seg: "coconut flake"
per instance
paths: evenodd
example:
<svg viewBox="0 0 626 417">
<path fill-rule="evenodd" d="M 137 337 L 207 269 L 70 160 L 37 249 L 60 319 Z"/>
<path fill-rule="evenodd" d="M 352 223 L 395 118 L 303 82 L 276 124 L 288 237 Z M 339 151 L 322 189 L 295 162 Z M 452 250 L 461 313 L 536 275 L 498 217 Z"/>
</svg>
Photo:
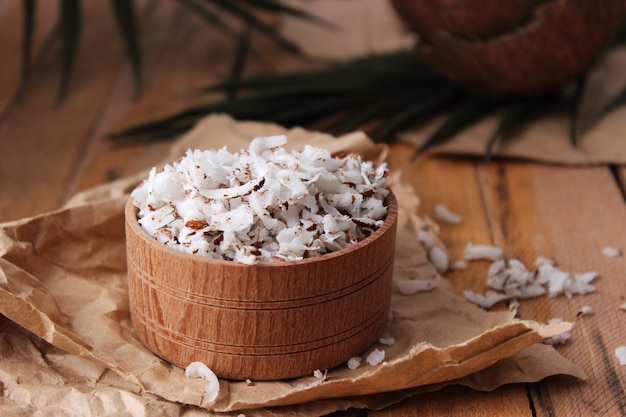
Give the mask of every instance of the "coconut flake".
<svg viewBox="0 0 626 417">
<path fill-rule="evenodd" d="M 389 346 L 393 345 L 395 342 L 395 338 L 390 336 L 388 337 L 383 337 L 379 338 L 379 343 Z"/>
<path fill-rule="evenodd" d="M 466 260 L 472 260 L 485 259 L 494 261 L 502 257 L 503 253 L 502 249 L 494 246 L 486 245 L 475 245 L 470 242 L 466 246 L 464 254 Z"/>
<path fill-rule="evenodd" d="M 352 370 L 354 370 L 361 366 L 362 359 L 361 357 L 351 357 L 347 362 L 347 367 Z"/>
<path fill-rule="evenodd" d="M 145 181 L 131 193 L 138 209 L 138 220 L 143 229 L 160 242 L 180 251 L 210 258 L 236 261 L 247 264 L 267 262 L 299 260 L 346 248 L 367 237 L 383 224 L 388 211 L 383 199 L 389 194 L 386 164 L 376 166 L 354 154 L 336 158 L 327 151 L 307 145 L 302 151 L 288 151 L 281 146 L 288 142 L 284 135 L 254 138 L 247 149 L 232 154 L 225 148 L 217 150 L 188 150 L 184 156 L 158 173 L 154 167 Z"/>
<path fill-rule="evenodd" d="M 626 311 L 626 303 L 622 303 L 624 304 L 621 304 L 619 308 L 622 310 Z"/>
<path fill-rule="evenodd" d="M 375 349 L 367 355 L 366 359 L 366 363 L 367 363 L 372 366 L 376 366 L 380 364 L 384 360 L 385 356 L 385 351 L 383 350 Z"/>
<path fill-rule="evenodd" d="M 544 344 L 553 345 L 566 343 L 571 337 L 571 334 L 568 332 L 563 332 L 563 333 L 555 335 L 555 336 L 548 338 L 544 340 Z M 560 318 L 554 318 L 549 320 L 549 323 L 561 323 L 564 321 Z"/>
<path fill-rule="evenodd" d="M 219 381 L 214 372 L 201 362 L 192 362 L 185 368 L 185 377 L 199 377 L 205 379 L 207 382 L 207 386 L 204 393 L 201 405 L 204 406 L 208 405 L 214 402 L 218 395 L 220 390 L 220 386 Z"/>
<path fill-rule="evenodd" d="M 619 248 L 612 246 L 605 246 L 602 248 L 602 252 L 605 257 L 616 257 L 621 256 L 622 252 Z"/>
<path fill-rule="evenodd" d="M 457 224 L 461 223 L 461 217 L 457 214 L 451 211 L 448 207 L 443 204 L 437 204 L 434 209 L 436 217 L 441 220 L 447 223 L 452 224 Z"/>
<path fill-rule="evenodd" d="M 427 280 L 411 279 L 399 280 L 394 283 L 398 292 L 403 295 L 412 295 L 419 292 L 429 291 L 438 286 L 442 279 L 439 274 L 435 279 Z"/>
<path fill-rule="evenodd" d="M 328 370 L 326 369 L 323 371 L 316 369 L 313 374 L 315 380 L 308 384 L 308 386 L 315 386 L 319 385 L 325 381 L 327 380 L 328 374 Z"/>
<path fill-rule="evenodd" d="M 585 305 L 578 311 L 577 316 L 578 317 L 586 316 L 594 314 L 594 311 L 592 307 L 587 305 Z"/>
<path fill-rule="evenodd" d="M 615 354 L 619 361 L 622 366 L 626 365 L 626 346 L 620 346 L 615 349 Z"/>
<path fill-rule="evenodd" d="M 489 309 L 498 302 L 512 298 L 505 294 L 489 291 L 484 295 L 476 293 L 472 291 L 464 291 L 464 295 L 467 300 L 485 309 Z"/>
<path fill-rule="evenodd" d="M 437 246 L 433 246 L 428 252 L 428 257 L 431 262 L 435 268 L 439 273 L 444 273 L 449 267 L 449 259 L 446 253 L 442 249 Z"/>
<path fill-rule="evenodd" d="M 465 261 L 461 260 L 456 260 L 450 264 L 450 268 L 456 270 L 460 270 L 465 269 L 467 268 L 467 264 Z"/>
</svg>

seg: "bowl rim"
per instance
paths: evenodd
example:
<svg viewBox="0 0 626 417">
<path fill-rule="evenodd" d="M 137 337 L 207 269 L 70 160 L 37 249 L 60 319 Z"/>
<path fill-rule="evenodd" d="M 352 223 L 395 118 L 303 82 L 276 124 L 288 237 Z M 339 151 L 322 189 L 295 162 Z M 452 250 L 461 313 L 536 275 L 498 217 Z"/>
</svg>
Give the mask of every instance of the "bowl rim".
<svg viewBox="0 0 626 417">
<path fill-rule="evenodd" d="M 398 207 L 398 200 L 393 192 L 390 188 L 388 194 L 384 199 L 387 209 L 387 213 L 383 224 L 379 227 L 370 235 L 353 245 L 339 250 L 308 258 L 297 260 L 289 260 L 273 262 L 267 262 L 265 261 L 250 265 L 231 260 L 209 258 L 180 251 L 159 242 L 147 233 L 141 226 L 138 221 L 137 215 L 138 209 L 134 204 L 134 198 L 129 195 L 125 207 L 125 223 L 140 239 L 158 250 L 164 250 L 184 259 L 193 260 L 197 262 L 215 265 L 230 265 L 239 267 L 262 268 L 276 268 L 303 265 L 330 260 L 358 250 L 372 243 L 387 233 L 397 222 L 399 212 Z"/>
</svg>

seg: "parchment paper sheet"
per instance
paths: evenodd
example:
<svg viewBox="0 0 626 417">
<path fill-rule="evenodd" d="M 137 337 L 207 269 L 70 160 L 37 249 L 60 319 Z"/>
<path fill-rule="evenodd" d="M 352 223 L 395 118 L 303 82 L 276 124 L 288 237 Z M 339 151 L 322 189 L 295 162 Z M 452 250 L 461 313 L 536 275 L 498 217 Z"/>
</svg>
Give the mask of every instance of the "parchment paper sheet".
<svg viewBox="0 0 626 417">
<path fill-rule="evenodd" d="M 116 413 L 131 415 L 208 415 L 246 411 L 245 415 L 290 415 L 313 416 L 351 407 L 381 408 L 415 393 L 437 389 L 449 383 L 459 383 L 481 390 L 491 390 L 503 384 L 536 381 L 555 374 L 567 374 L 583 379 L 584 373 L 540 340 L 570 329 L 569 323 L 544 326 L 534 322 L 516 320 L 511 312 L 486 312 L 458 297 L 445 279 L 432 291 L 411 296 L 394 295 L 388 333 L 396 339 L 392 346 L 372 346 L 386 351 L 385 364 L 377 366 L 363 365 L 354 371 L 342 366 L 330 371 L 326 382 L 311 387 L 312 376 L 275 382 L 253 381 L 253 385 L 222 379 L 220 394 L 208 411 L 197 407 L 201 403 L 206 381 L 185 378 L 182 369 L 168 364 L 147 350 L 136 338 L 130 321 L 127 292 L 123 208 L 129 193 L 147 174 L 143 173 L 78 194 L 61 210 L 0 225 L 0 314 L 0 380 L 4 394 L 0 399 L 2 415 L 31 415 L 35 410 L 43 415 L 100 415 Z M 395 279 L 434 279 L 437 275 L 416 238 L 419 200 L 388 158 L 386 146 L 374 146 L 363 134 L 355 133 L 338 138 L 299 129 L 288 131 L 278 126 L 252 122 L 236 122 L 225 116 L 213 116 L 203 120 L 193 131 L 173 145 L 168 163 L 182 155 L 187 148 L 215 148 L 227 144 L 230 150 L 245 148 L 253 137 L 287 132 L 291 147 L 300 148 L 307 143 L 337 151 L 357 151 L 376 161 L 385 159 L 390 163 L 392 186 L 401 204 Z"/>
</svg>

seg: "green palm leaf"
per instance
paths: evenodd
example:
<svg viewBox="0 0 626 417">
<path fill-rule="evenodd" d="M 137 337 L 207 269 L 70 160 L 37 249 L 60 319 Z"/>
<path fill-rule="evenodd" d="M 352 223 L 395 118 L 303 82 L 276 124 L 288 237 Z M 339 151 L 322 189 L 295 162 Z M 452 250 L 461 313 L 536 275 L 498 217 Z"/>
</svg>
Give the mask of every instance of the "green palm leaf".
<svg viewBox="0 0 626 417">
<path fill-rule="evenodd" d="M 119 31 L 125 46 L 129 60 L 131 62 L 136 95 L 140 95 L 142 83 L 142 66 L 137 23 L 137 19 L 135 9 L 134 2 L 127 0 L 111 0 L 112 7 L 117 21 Z"/>
<path fill-rule="evenodd" d="M 24 86 L 28 79 L 30 74 L 30 65 L 32 57 L 32 42 L 34 31 L 34 16 L 36 8 L 36 0 L 23 0 L 24 21 L 23 40 L 22 63 L 22 86 Z"/>
<path fill-rule="evenodd" d="M 62 43 L 62 64 L 61 85 L 58 100 L 59 103 L 63 101 L 67 94 L 71 74 L 74 64 L 80 33 L 81 17 L 79 0 L 62 0 L 60 4 L 61 8 L 60 12 Z"/>
</svg>

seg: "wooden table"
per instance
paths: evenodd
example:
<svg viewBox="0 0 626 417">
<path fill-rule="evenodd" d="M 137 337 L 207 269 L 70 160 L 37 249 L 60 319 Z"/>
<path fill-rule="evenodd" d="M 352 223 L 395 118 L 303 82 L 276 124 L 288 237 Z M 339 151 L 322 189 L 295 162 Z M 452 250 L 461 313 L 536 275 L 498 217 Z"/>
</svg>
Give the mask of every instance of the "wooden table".
<svg viewBox="0 0 626 417">
<path fill-rule="evenodd" d="M 557 348 L 564 356 L 581 366 L 590 377 L 585 383 L 555 376 L 539 383 L 505 386 L 489 394 L 450 386 L 438 392 L 414 397 L 381 411 L 352 410 L 346 414 L 378 416 L 613 416 L 626 415 L 626 367 L 621 367 L 614 354 L 615 347 L 626 344 L 626 312 L 618 309 L 626 300 L 625 257 L 605 258 L 601 251 L 604 244 L 626 249 L 626 212 L 623 166 L 568 167 L 498 160 L 488 163 L 475 159 L 456 157 L 427 157 L 411 162 L 412 147 L 395 143 L 391 149 L 422 200 L 422 215 L 432 215 L 434 206 L 443 202 L 463 217 L 461 226 L 441 226 L 441 235 L 454 259 L 460 259 L 467 242 L 492 243 L 503 248 L 506 254 L 530 265 L 538 255 L 551 256 L 566 270 L 579 272 L 598 270 L 597 293 L 578 297 L 539 298 L 522 302 L 520 316 L 544 322 L 555 316 L 576 322 L 571 341 Z M 147 168 L 166 155 L 168 143 L 141 144 L 129 147 L 112 147 L 103 135 L 121 127 L 162 116 L 205 99 L 186 96 L 185 92 L 228 76 L 236 53 L 231 40 L 173 2 L 138 1 L 143 33 L 144 91 L 137 99 L 133 94 L 131 74 L 107 2 L 85 2 L 83 36 L 67 99 L 61 104 L 56 103 L 60 76 L 60 43 L 55 31 L 56 2 L 38 2 L 32 73 L 27 87 L 20 92 L 21 40 L 21 0 L 6 0 L 0 3 L 0 191 L 0 221 L 13 220 L 55 209 L 76 192 Z M 305 64 L 260 35 L 253 40 L 272 66 L 247 57 L 243 74 L 302 68 Z M 484 264 L 470 264 L 468 268 L 447 274 L 457 290 L 485 291 Z M 575 314 L 584 305 L 592 306 L 596 315 L 577 319 Z"/>
</svg>

